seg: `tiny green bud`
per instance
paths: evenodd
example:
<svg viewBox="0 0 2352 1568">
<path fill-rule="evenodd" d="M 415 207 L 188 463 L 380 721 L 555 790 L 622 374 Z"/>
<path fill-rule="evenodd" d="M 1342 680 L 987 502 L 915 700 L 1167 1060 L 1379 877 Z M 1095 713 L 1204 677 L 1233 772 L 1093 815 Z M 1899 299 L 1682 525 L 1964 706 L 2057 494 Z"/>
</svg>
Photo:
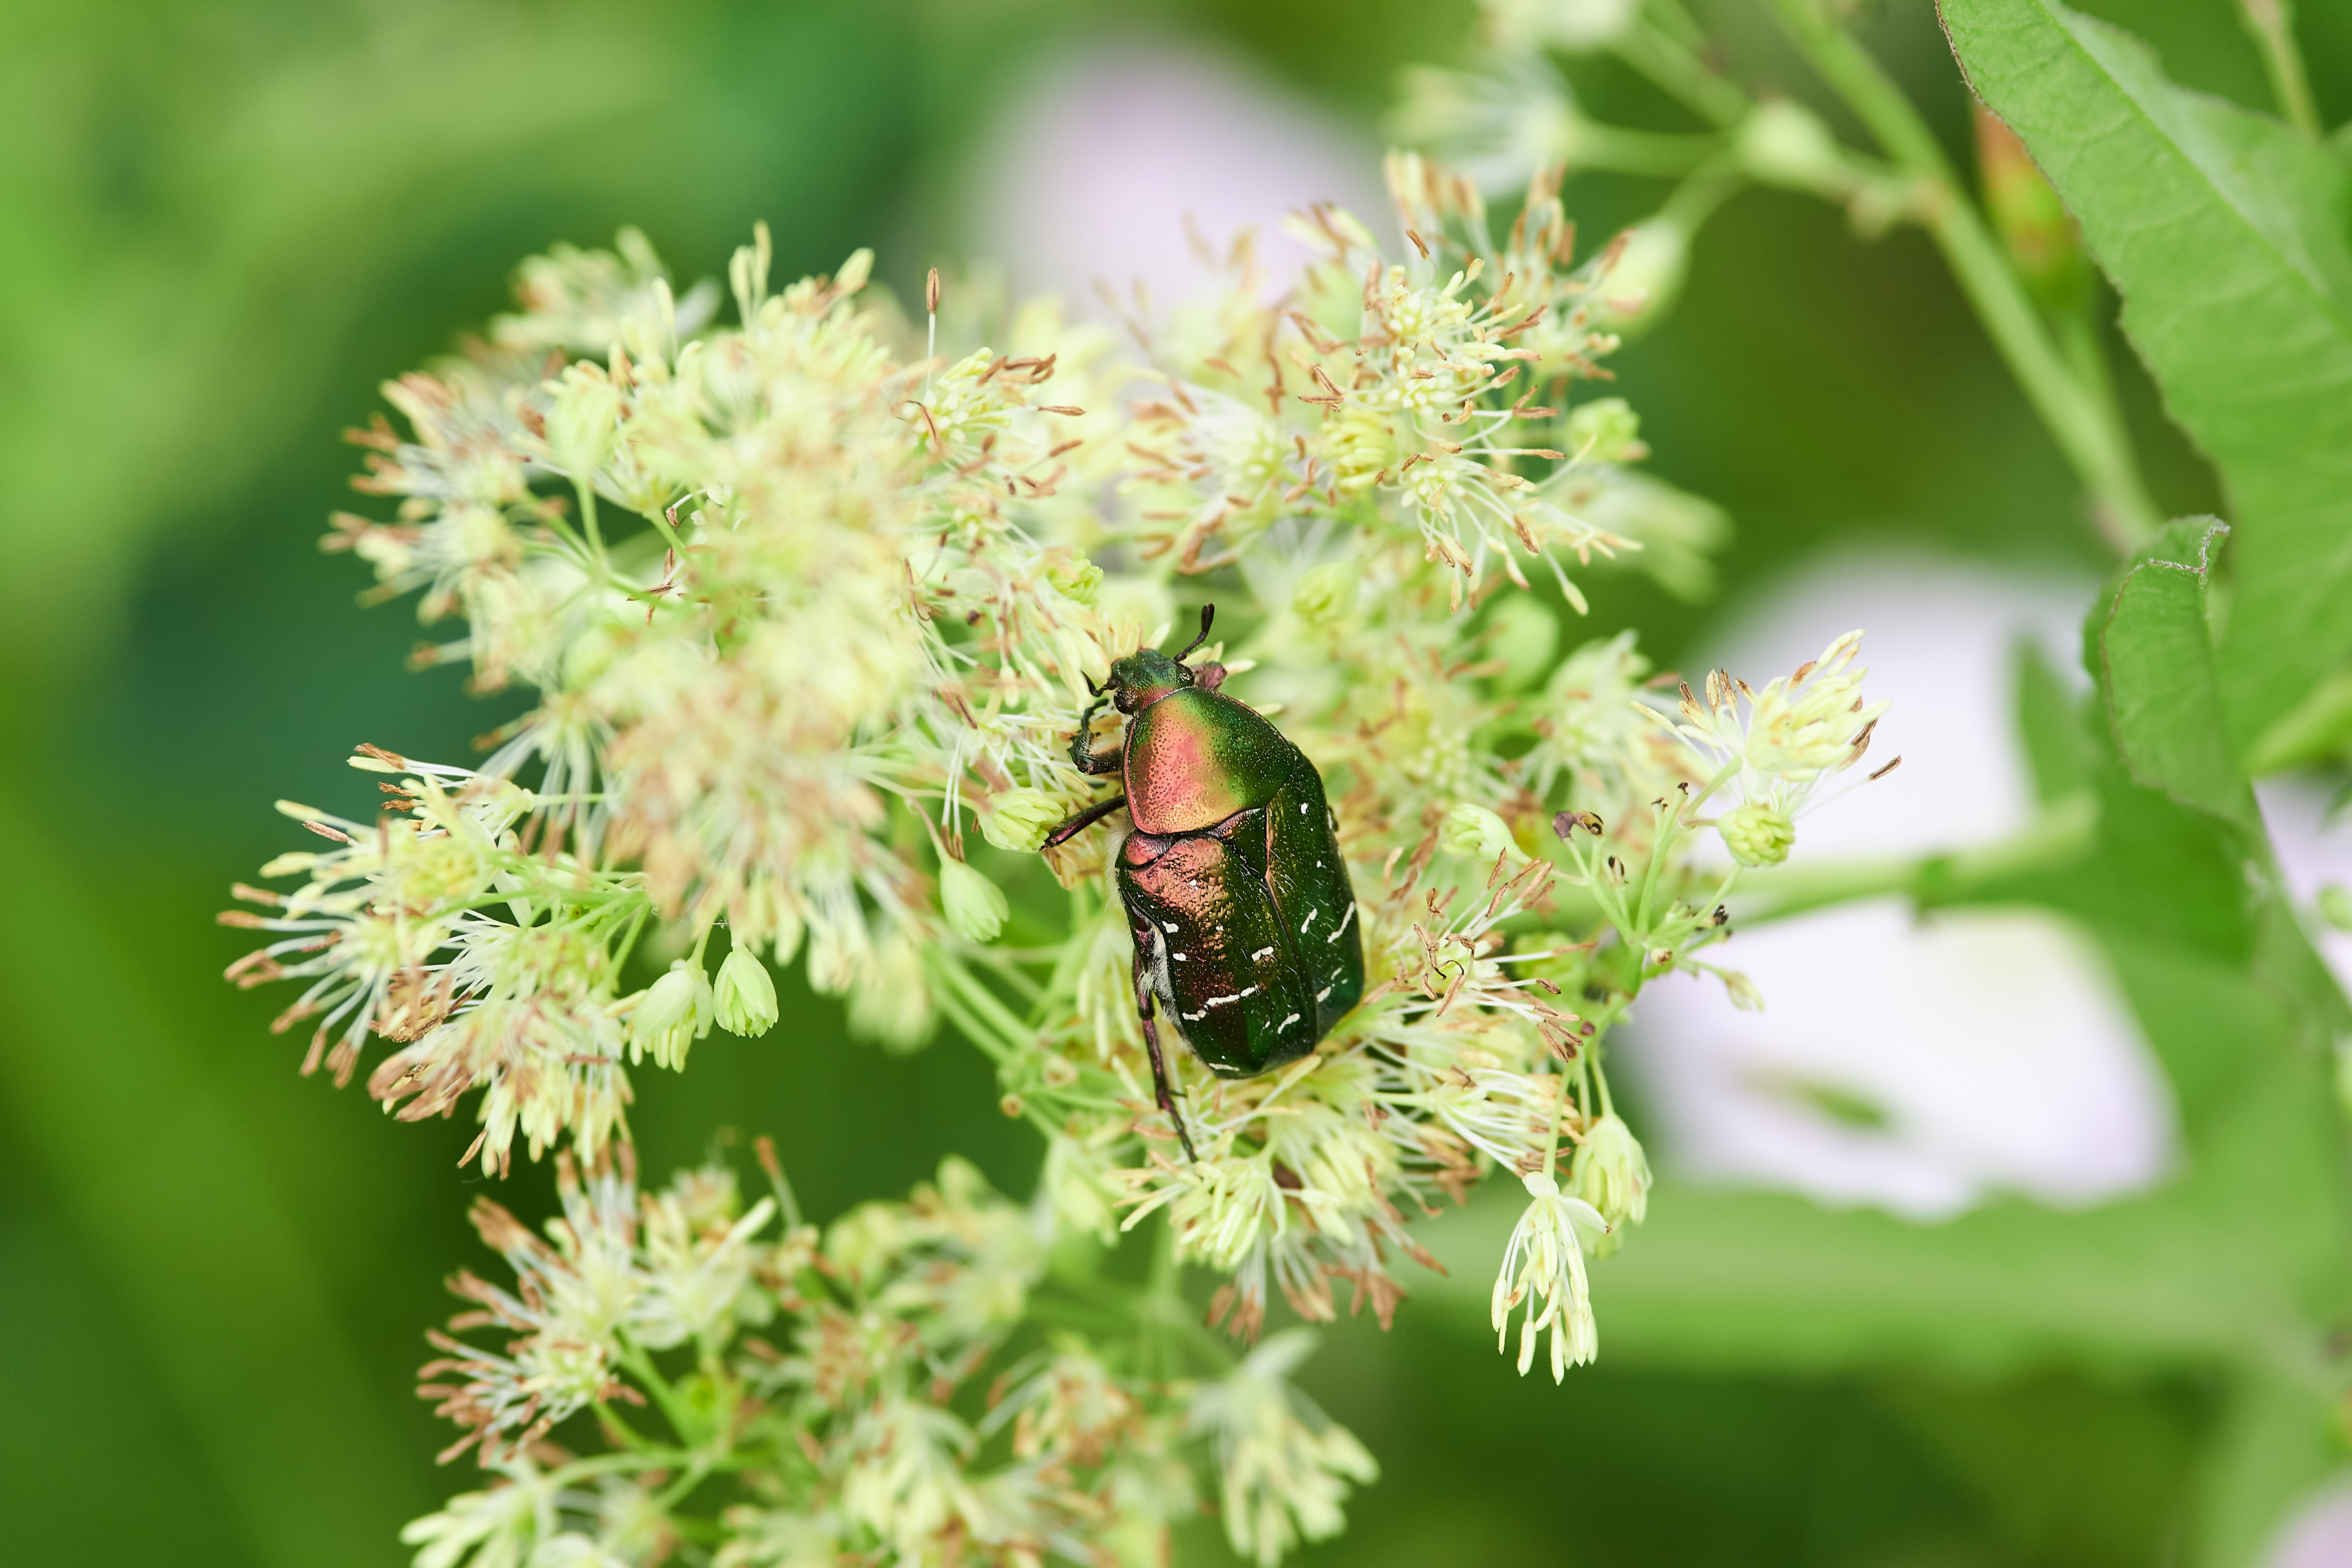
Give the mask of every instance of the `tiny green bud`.
<svg viewBox="0 0 2352 1568">
<path fill-rule="evenodd" d="M 602 368 L 583 362 L 570 365 L 555 385 L 546 421 L 547 441 L 552 459 L 577 483 L 586 484 L 609 458 L 616 439 L 616 427 L 623 402 L 621 391 L 605 377 Z"/>
<path fill-rule="evenodd" d="M 1765 1010 L 1765 1001 L 1761 993 L 1744 973 L 1734 970 L 1723 970 L 1721 975 L 1729 999 L 1738 1009 L 1759 1013 Z"/>
<path fill-rule="evenodd" d="M 1570 1170 L 1573 1194 L 1598 1211 L 1611 1228 L 1592 1247 L 1596 1256 L 1607 1257 L 1620 1246 L 1622 1226 L 1641 1223 L 1646 1215 L 1646 1196 L 1652 1179 L 1644 1151 L 1625 1122 L 1614 1113 L 1604 1115 L 1588 1130 L 1585 1142 L 1576 1151 Z"/>
<path fill-rule="evenodd" d="M 1542 679 L 1552 669 L 1559 638 L 1559 623 L 1553 613 L 1541 602 L 1528 594 L 1515 594 L 1503 598 L 1494 612 L 1488 646 L 1495 657 L 1506 666 L 1506 680 L 1512 690 L 1525 689 Z"/>
<path fill-rule="evenodd" d="M 1639 440 L 1639 416 L 1623 398 L 1609 397 L 1591 400 L 1573 408 L 1568 418 L 1565 436 L 1571 458 L 1600 463 L 1636 462 L 1648 455 L 1648 447 Z"/>
<path fill-rule="evenodd" d="M 1325 562 L 1302 575 L 1292 594 L 1291 609 L 1312 626 L 1328 626 L 1343 617 L 1355 605 L 1361 567 L 1357 561 L 1342 559 Z"/>
<path fill-rule="evenodd" d="M 1749 802 L 1725 815 L 1717 825 L 1726 848 L 1738 863 L 1750 868 L 1780 865 L 1787 859 L 1795 837 L 1794 823 L 1787 815 L 1762 802 Z"/>
<path fill-rule="evenodd" d="M 1979 164 L 1986 209 L 2025 283 L 2045 307 L 2063 312 L 2080 305 L 2093 273 L 2074 220 L 2023 144 L 2003 121 L 1979 104 L 1976 112 Z"/>
<path fill-rule="evenodd" d="M 1663 315 L 1679 291 L 1688 265 L 1689 236 L 1682 224 L 1674 218 L 1659 215 L 1626 231 L 1613 264 L 1601 280 L 1597 322 L 1613 331 L 1648 326 Z"/>
<path fill-rule="evenodd" d="M 1638 0 L 1489 0 L 1484 8 L 1490 31 L 1505 45 L 1524 43 L 1556 48 L 1570 54 L 1592 53 L 1607 47 L 1632 28 L 1640 9 Z"/>
<path fill-rule="evenodd" d="M 658 1066 L 682 1071 L 690 1043 L 709 1032 L 715 1013 L 710 984 L 698 965 L 681 958 L 646 992 L 630 1016 L 629 1037 L 633 1062 L 648 1054 Z"/>
<path fill-rule="evenodd" d="M 1048 1142 L 1041 1184 L 1058 1219 L 1069 1228 L 1092 1235 L 1107 1246 L 1116 1239 L 1118 1216 L 1112 1194 L 1105 1184 L 1105 1162 L 1066 1133 L 1056 1133 Z"/>
<path fill-rule="evenodd" d="M 1014 789 L 995 796 L 989 810 L 981 816 L 980 823 L 984 838 L 996 847 L 1017 853 L 1034 853 L 1065 814 L 1052 797 L 1033 789 Z"/>
<path fill-rule="evenodd" d="M 773 982 L 766 969 L 747 947 L 733 948 L 719 968 L 713 993 L 718 1025 L 731 1034 L 747 1037 L 763 1037 L 778 1021 L 780 1011 Z"/>
<path fill-rule="evenodd" d="M 1440 826 L 1440 847 L 1455 858 L 1476 861 L 1492 861 L 1499 856 L 1508 856 L 1514 862 L 1522 863 L 1528 858 L 1517 846 L 1507 824 L 1490 808 L 1465 802 L 1454 805 Z"/>
<path fill-rule="evenodd" d="M 983 943 L 992 942 L 1001 931 L 1009 909 L 1003 893 L 985 875 L 961 861 L 947 858 L 941 863 L 940 882 L 942 905 L 950 926 L 968 941 Z"/>
<path fill-rule="evenodd" d="M 848 1002 L 848 1022 L 853 1035 L 877 1042 L 891 1054 L 906 1054 L 923 1047 L 936 1028 L 936 1020 L 923 971 L 921 955 L 912 940 L 902 931 L 894 932 L 877 946 L 868 965 L 851 988 Z"/>
<path fill-rule="evenodd" d="M 1102 570 L 1081 553 L 1067 559 L 1055 559 L 1047 567 L 1047 577 L 1057 592 L 1081 605 L 1091 608 L 1097 605 L 1104 576 Z"/>
<path fill-rule="evenodd" d="M 2316 902 L 2320 913 L 2328 923 L 2340 931 L 2352 931 L 2352 895 L 2342 885 L 2331 883 L 2323 887 L 2318 893 Z"/>
<path fill-rule="evenodd" d="M 1763 183 L 1814 193 L 1836 192 L 1852 182 L 1843 152 L 1824 121 L 1810 109 L 1791 100 L 1777 99 L 1757 104 L 1736 132 L 1737 156 L 1747 172 Z"/>
</svg>

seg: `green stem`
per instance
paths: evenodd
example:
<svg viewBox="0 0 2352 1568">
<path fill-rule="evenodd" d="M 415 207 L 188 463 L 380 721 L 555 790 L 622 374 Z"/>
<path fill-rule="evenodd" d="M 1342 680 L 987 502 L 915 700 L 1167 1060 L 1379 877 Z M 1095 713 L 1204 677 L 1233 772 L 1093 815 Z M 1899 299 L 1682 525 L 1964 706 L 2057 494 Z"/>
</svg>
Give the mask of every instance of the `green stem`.
<svg viewBox="0 0 2352 1568">
<path fill-rule="evenodd" d="M 2291 0 L 2240 0 L 2242 14 L 2263 55 L 2275 100 L 2283 117 L 2307 140 L 2316 142 L 2326 134 L 2318 116 L 2299 48 L 2294 36 Z"/>
<path fill-rule="evenodd" d="M 596 498 L 593 488 L 584 481 L 575 480 L 574 489 L 581 506 L 583 524 L 595 566 L 595 574 L 601 581 L 609 582 L 611 577 L 608 556 L 601 533 L 596 507 Z"/>
<path fill-rule="evenodd" d="M 621 1340 L 619 1359 L 622 1364 L 646 1386 L 667 1421 L 680 1436 L 692 1438 L 700 1425 L 679 1401 L 672 1385 L 659 1372 L 646 1351 L 625 1340 Z"/>
<path fill-rule="evenodd" d="M 1620 58 L 1709 123 L 1727 129 L 1740 122 L 1750 108 L 1748 95 L 1736 83 L 1711 69 L 1688 46 L 1654 26 L 1643 22 L 1630 29 L 1611 47 Z"/>
<path fill-rule="evenodd" d="M 1937 142 L 1914 107 L 1857 40 L 1827 17 L 1818 0 L 1772 0 L 1782 26 L 1815 69 L 1857 115 L 1900 169 L 1919 182 L 1926 195 L 1921 217 L 2004 360 L 2089 493 L 2113 542 L 2126 549 L 2152 537 L 2158 522 L 2119 420 L 2076 376 L 2064 361 L 2017 274 L 1966 196 Z"/>
<path fill-rule="evenodd" d="M 1819 908 L 1874 897 L 1900 895 L 1925 901 L 1948 902 L 2019 876 L 2063 868 L 2093 849 L 2099 815 L 2095 799 L 2086 793 L 2052 802 L 2036 820 L 2013 837 L 1977 848 L 1916 858 L 1868 860 L 1752 869 L 1741 880 L 1748 894 L 1763 901 L 1741 912 L 1742 923 L 1781 918 Z"/>
<path fill-rule="evenodd" d="M 1627 129 L 1589 121 L 1580 122 L 1571 157 L 1575 167 L 1632 175 L 1675 178 L 1690 174 L 1723 154 L 1726 143 L 1718 135 L 1666 133 Z"/>
</svg>

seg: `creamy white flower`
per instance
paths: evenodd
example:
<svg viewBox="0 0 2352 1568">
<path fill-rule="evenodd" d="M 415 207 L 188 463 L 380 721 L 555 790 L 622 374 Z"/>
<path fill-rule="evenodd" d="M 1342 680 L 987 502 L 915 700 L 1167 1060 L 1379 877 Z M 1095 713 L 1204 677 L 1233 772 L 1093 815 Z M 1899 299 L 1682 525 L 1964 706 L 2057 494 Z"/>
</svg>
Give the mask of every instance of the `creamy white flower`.
<svg viewBox="0 0 2352 1568">
<path fill-rule="evenodd" d="M 1190 1421 L 1193 1430 L 1214 1435 L 1220 1466 L 1222 1510 L 1228 1540 L 1236 1553 L 1269 1568 L 1298 1542 L 1329 1539 L 1344 1527 L 1343 1503 L 1354 1485 L 1376 1479 L 1378 1465 L 1353 1435 L 1324 1415 L 1287 1382 L 1288 1374 L 1314 1347 L 1313 1331 L 1296 1328 L 1270 1337 L 1224 1379 L 1202 1384 L 1193 1395 Z"/>
<path fill-rule="evenodd" d="M 719 1026 L 733 1034 L 751 1037 L 763 1037 L 779 1019 L 780 1010 L 773 981 L 765 967 L 747 947 L 734 947 L 722 963 L 714 986 L 715 1018 Z"/>
<path fill-rule="evenodd" d="M 950 926 L 966 940 L 982 943 L 993 942 L 1002 929 L 1009 910 L 1003 892 L 982 872 L 961 860 L 944 857 L 940 868 L 940 893 L 943 910 Z"/>
<path fill-rule="evenodd" d="M 1652 1176 L 1643 1148 L 1622 1120 L 1612 1112 L 1598 1119 L 1585 1131 L 1585 1141 L 1576 1151 L 1571 1167 L 1570 1184 L 1575 1196 L 1592 1207 L 1609 1229 L 1591 1245 L 1595 1257 L 1609 1257 L 1622 1245 L 1624 1226 L 1640 1224 L 1644 1219 Z"/>
<path fill-rule="evenodd" d="M 1492 1293 L 1489 1314 L 1502 1350 L 1507 1350 L 1511 1315 L 1525 1303 L 1517 1364 L 1522 1376 L 1530 1369 L 1542 1331 L 1550 1330 L 1549 1363 L 1556 1383 L 1563 1380 L 1568 1367 L 1591 1362 L 1598 1355 L 1597 1331 L 1591 1307 L 1584 1258 L 1585 1237 L 1605 1235 L 1609 1223 L 1582 1198 L 1562 1194 L 1554 1179 L 1538 1173 L 1522 1179 L 1531 1200 L 1513 1232 Z"/>
</svg>

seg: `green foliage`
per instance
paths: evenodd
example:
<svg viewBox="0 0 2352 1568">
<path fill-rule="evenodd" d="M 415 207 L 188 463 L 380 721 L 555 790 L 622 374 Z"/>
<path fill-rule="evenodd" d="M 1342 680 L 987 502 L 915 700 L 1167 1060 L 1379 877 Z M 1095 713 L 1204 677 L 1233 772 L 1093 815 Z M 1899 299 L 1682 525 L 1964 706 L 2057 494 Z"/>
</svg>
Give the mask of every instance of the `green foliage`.
<svg viewBox="0 0 2352 1568">
<path fill-rule="evenodd" d="M 2274 121 L 2174 87 L 2138 40 L 2048 0 L 1943 0 L 1943 17 L 1971 86 L 2021 138 L 2082 226 L 2085 240 L 2124 300 L 2124 328 L 2164 389 L 2167 407 L 2221 470 L 2236 529 L 2237 601 L 2217 665 L 2232 745 L 2242 754 L 2263 752 L 2265 736 L 2352 648 L 2352 167 Z"/>
<path fill-rule="evenodd" d="M 2112 595 L 2094 610 L 2086 633 L 2085 661 L 2098 681 L 2116 750 L 2136 782 L 2163 791 L 2174 800 L 2247 828 L 2256 824 L 2252 795 L 2231 752 L 2223 723 L 2205 611 L 2213 554 L 2229 530 L 2207 519 L 2173 522 L 2123 574 Z"/>
</svg>

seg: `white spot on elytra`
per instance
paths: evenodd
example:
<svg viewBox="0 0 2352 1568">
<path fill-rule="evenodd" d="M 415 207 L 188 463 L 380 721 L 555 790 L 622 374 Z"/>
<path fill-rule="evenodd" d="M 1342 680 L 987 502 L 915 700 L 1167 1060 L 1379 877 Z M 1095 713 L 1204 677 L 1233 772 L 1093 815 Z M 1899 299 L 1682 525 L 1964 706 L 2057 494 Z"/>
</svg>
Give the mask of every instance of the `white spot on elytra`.
<svg viewBox="0 0 2352 1568">
<path fill-rule="evenodd" d="M 1181 952 L 1175 952 L 1172 955 L 1175 960 L 1179 962 L 1188 962 L 1188 955 Z"/>
<path fill-rule="evenodd" d="M 1337 941 L 1345 931 L 1352 921 L 1356 908 L 1351 904 L 1348 909 L 1345 916 L 1338 928 L 1327 937 L 1327 942 Z"/>
<path fill-rule="evenodd" d="M 1289 1015 L 1277 1026 L 1277 1029 L 1284 1029 L 1299 1021 L 1300 1015 L 1294 1013 Z"/>
<path fill-rule="evenodd" d="M 1270 945 L 1251 953 L 1252 962 L 1262 962 L 1276 951 L 1276 947 Z"/>
<path fill-rule="evenodd" d="M 1315 1000 L 1320 1003 L 1328 998 L 1334 987 L 1333 985 L 1328 985 L 1316 994 Z M 1335 984 L 1337 976 L 1335 974 Z"/>
<path fill-rule="evenodd" d="M 1171 933 L 1175 933 L 1181 929 L 1176 923 L 1169 922 L 1163 922 L 1163 930 Z"/>
<path fill-rule="evenodd" d="M 1307 814 L 1309 809 L 1309 803 L 1302 802 L 1299 808 L 1302 815 Z"/>
<path fill-rule="evenodd" d="M 1310 910 L 1300 928 L 1300 932 L 1303 936 L 1319 914 L 1318 910 Z"/>
</svg>

